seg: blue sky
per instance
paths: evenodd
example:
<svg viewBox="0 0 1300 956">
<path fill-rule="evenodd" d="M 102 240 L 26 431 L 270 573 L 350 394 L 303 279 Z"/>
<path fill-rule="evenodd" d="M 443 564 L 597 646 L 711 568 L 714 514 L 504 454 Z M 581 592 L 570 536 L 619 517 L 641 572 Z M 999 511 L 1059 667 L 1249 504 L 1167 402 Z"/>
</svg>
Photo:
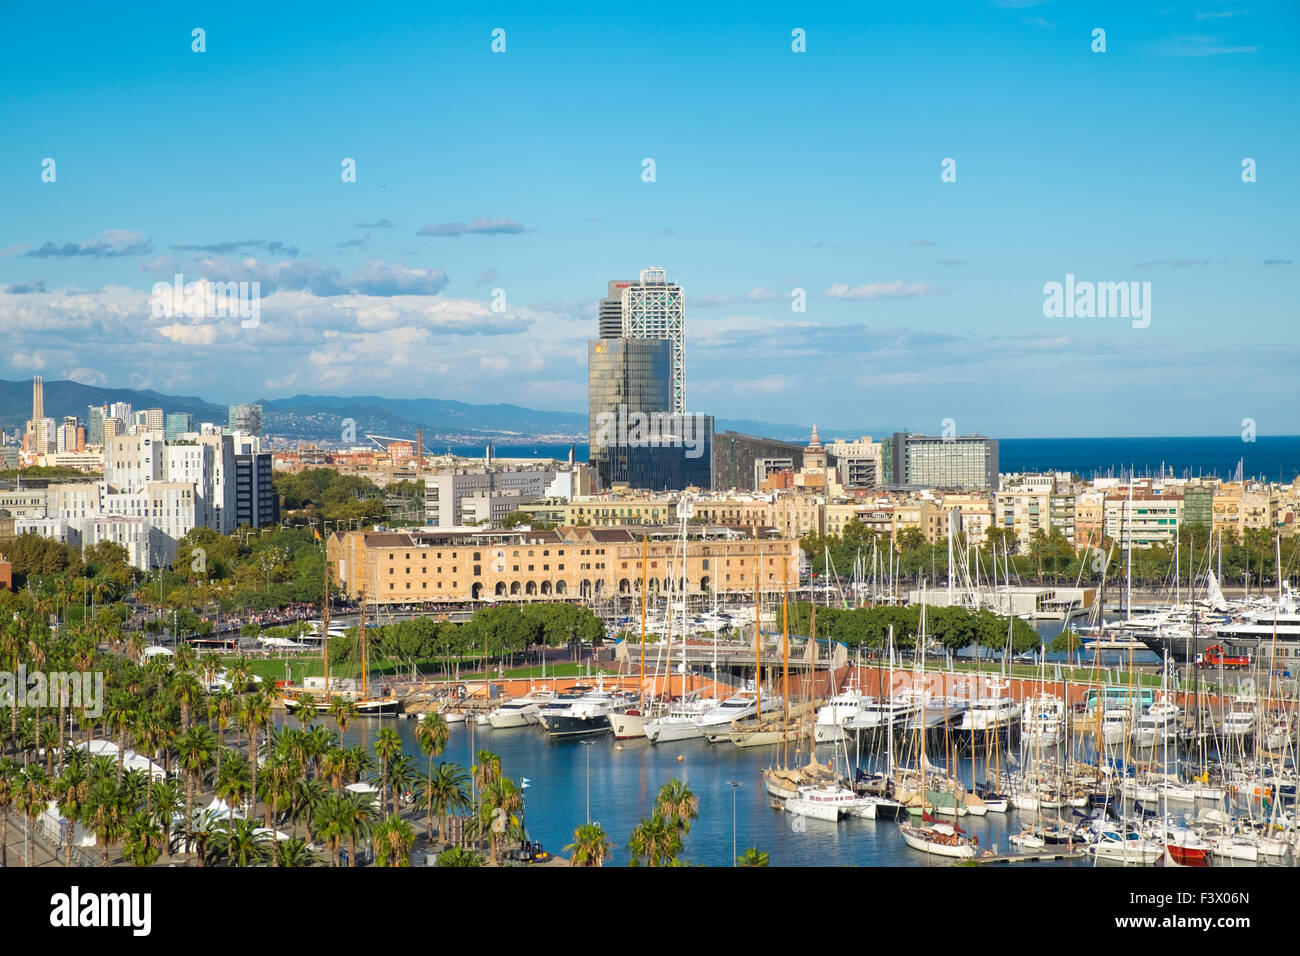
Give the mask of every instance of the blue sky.
<svg viewBox="0 0 1300 956">
<path fill-rule="evenodd" d="M 1300 141 L 1300 8 L 1289 2 L 1107 4 L 969 1 L 888 5 L 679 4 L 618 8 L 499 3 L 464 12 L 427 4 L 157 4 L 0 8 L 0 378 L 67 378 L 237 401 L 305 393 L 414 395 L 584 411 L 586 343 L 606 281 L 660 265 L 687 290 L 687 404 L 720 417 L 938 431 L 942 418 L 991 436 L 1235 434 L 1250 416 L 1262 434 L 1294 433 Z M 1137 329 L 1125 318 L 1044 318 L 1042 287 L 1070 272 L 1082 281 L 1151 282 L 1151 325 Z M 262 281 L 261 324 L 245 330 L 237 319 L 153 315 L 151 289 L 179 272 L 189 281 Z M 340 181 L 343 158 L 356 159 L 356 183 Z M 792 29 L 806 30 L 807 53 L 791 51 Z M 1255 159 L 1257 182 L 1242 183 L 1242 158 Z M 491 52 L 492 29 L 506 30 L 506 53 Z M 941 161 L 956 160 L 956 182 L 940 182 Z M 206 53 L 191 51 L 193 27 L 206 30 Z M 791 311 L 792 289 L 806 290 L 806 312 Z M 655 159 L 656 181 L 642 182 L 643 158 Z M 55 182 L 41 182 L 44 158 L 55 159 Z M 504 289 L 506 311 L 491 311 L 493 289 Z M 1091 51 L 1097 27 L 1105 30 L 1106 52 Z"/>
</svg>

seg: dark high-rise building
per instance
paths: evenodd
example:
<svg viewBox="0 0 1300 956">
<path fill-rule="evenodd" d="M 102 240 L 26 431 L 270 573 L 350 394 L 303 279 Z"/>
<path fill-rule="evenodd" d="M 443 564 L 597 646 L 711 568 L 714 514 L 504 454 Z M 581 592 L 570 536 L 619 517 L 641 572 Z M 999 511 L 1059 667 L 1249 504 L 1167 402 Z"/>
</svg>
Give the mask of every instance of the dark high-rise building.
<svg viewBox="0 0 1300 956">
<path fill-rule="evenodd" d="M 278 496 L 274 490 L 272 481 L 273 469 L 273 459 L 270 453 L 238 454 L 234 455 L 235 469 L 235 525 L 258 527 L 279 522 L 280 513 Z"/>
<path fill-rule="evenodd" d="M 607 446 L 628 435 L 629 416 L 636 414 L 668 413 L 671 406 L 671 344 L 667 339 L 649 338 L 603 338 L 589 341 L 589 421 L 590 463 L 607 486 L 611 478 Z"/>
<path fill-rule="evenodd" d="M 618 338 L 623 336 L 623 321 L 622 298 L 623 290 L 633 285 L 633 280 L 609 280 L 608 285 L 608 296 L 600 301 L 598 313 L 599 338 Z"/>
<path fill-rule="evenodd" d="M 623 483 L 633 488 L 653 491 L 682 490 L 688 487 L 711 489 L 713 482 L 713 417 L 701 414 L 681 415 L 662 413 L 647 417 L 646 436 L 613 443 L 606 447 L 602 475 L 608 485 Z"/>
<path fill-rule="evenodd" d="M 104 423 L 106 416 L 106 408 L 102 406 L 88 406 L 87 431 L 87 443 L 100 446 L 104 441 Z"/>
<path fill-rule="evenodd" d="M 714 487 L 718 489 L 757 490 L 756 465 L 773 460 L 788 462 L 791 469 L 796 470 L 803 467 L 805 446 L 801 444 L 747 435 L 728 430 L 714 437 L 713 446 L 714 462 L 713 467 Z"/>
</svg>

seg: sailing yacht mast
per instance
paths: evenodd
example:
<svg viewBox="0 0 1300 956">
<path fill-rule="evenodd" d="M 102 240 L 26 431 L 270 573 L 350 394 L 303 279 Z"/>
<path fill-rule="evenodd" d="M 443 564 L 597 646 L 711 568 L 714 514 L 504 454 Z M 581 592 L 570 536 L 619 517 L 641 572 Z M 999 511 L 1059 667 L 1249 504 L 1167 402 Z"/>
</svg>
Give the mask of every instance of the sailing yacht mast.
<svg viewBox="0 0 1300 956">
<path fill-rule="evenodd" d="M 363 590 L 360 595 L 361 612 L 360 621 L 362 688 L 362 701 L 369 699 L 368 688 L 368 647 L 365 615 L 366 609 L 366 596 Z"/>
<path fill-rule="evenodd" d="M 782 695 L 783 703 L 783 720 L 782 729 L 783 751 L 783 766 L 788 762 L 789 696 L 789 652 L 788 603 L 788 555 L 782 563 L 783 573 L 782 621 L 783 633 L 783 691 Z M 815 608 L 815 601 L 811 604 Z"/>
<path fill-rule="evenodd" d="M 329 644 L 329 613 L 330 607 L 329 584 L 329 570 L 328 555 L 326 551 L 324 578 L 324 602 L 322 616 L 322 652 L 324 667 L 324 686 L 325 700 L 329 700 L 331 687 L 330 678 L 328 642 Z"/>
<path fill-rule="evenodd" d="M 755 673 L 755 698 L 756 710 L 755 715 L 756 721 L 761 718 L 762 676 L 761 661 L 761 602 L 759 586 L 759 573 L 756 568 L 754 579 L 755 609 L 755 629 L 754 633 L 756 666 Z M 757 559 L 756 564 L 761 568 L 761 559 Z"/>
<path fill-rule="evenodd" d="M 647 535 L 643 532 L 642 551 L 641 626 L 640 681 L 639 691 L 642 703 L 644 706 L 645 694 L 645 662 L 647 595 Z M 546 656 L 543 655 L 543 663 Z"/>
<path fill-rule="evenodd" d="M 687 520 L 693 511 L 693 507 L 688 499 L 684 498 L 679 503 L 679 515 L 681 519 L 681 546 L 682 552 L 681 575 L 682 626 L 681 633 L 681 654 L 682 680 L 681 701 L 685 701 L 687 694 L 686 686 L 687 668 L 686 656 L 687 652 L 687 644 L 686 639 L 688 627 L 687 622 L 687 556 L 686 533 Z"/>
</svg>

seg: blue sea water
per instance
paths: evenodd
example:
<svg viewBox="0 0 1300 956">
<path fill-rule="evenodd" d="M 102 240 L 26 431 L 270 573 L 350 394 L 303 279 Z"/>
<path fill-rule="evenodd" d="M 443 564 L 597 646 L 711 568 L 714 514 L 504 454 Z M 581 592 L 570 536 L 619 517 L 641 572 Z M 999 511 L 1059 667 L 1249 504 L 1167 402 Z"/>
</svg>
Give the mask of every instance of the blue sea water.
<svg viewBox="0 0 1300 956">
<path fill-rule="evenodd" d="M 1258 436 L 1254 442 L 1243 441 L 1239 435 L 1195 437 L 1035 438 L 999 440 L 999 467 L 1003 473 L 1052 470 L 1073 472 L 1087 478 L 1133 472 L 1140 476 L 1164 471 L 1178 477 L 1213 476 L 1232 478 L 1240 460 L 1244 476 L 1288 483 L 1300 474 L 1300 436 Z M 495 454 L 500 457 L 567 459 L 570 444 L 541 444 L 495 445 Z M 454 453 L 469 456 L 483 456 L 484 446 L 452 445 Z M 587 461 L 588 445 L 579 442 L 574 450 L 577 461 Z"/>
<path fill-rule="evenodd" d="M 700 739 L 655 746 L 645 739 L 618 742 L 610 735 L 588 739 L 590 746 L 573 739 L 551 739 L 537 727 L 500 730 L 455 723 L 441 759 L 470 767 L 478 750 L 488 749 L 500 756 L 503 772 L 518 783 L 526 777 L 525 810 L 528 835 L 556 854 L 572 841 L 574 828 L 586 821 L 589 794 L 591 821 L 601 823 L 613 846 L 612 865 L 625 865 L 629 859 L 627 843 L 632 830 L 643 817 L 651 816 L 659 788 L 673 778 L 684 780 L 699 799 L 698 817 L 685 839 L 681 857 L 691 863 L 728 867 L 732 862 L 734 781 L 735 844 L 739 852 L 753 845 L 769 853 L 773 866 L 941 866 L 952 862 L 913 851 L 903 843 L 895 821 L 846 819 L 839 824 L 795 817 L 772 807 L 763 785 L 762 771 L 781 762 L 779 748 L 743 748 L 710 744 Z M 961 826 L 979 839 L 980 846 L 1008 850 L 1007 837 L 1025 823 L 1016 812 L 962 818 Z M 415 756 L 422 770 L 428 763 L 414 736 L 417 720 L 385 720 L 382 725 L 397 729 L 406 754 Z M 344 742 L 373 748 L 380 720 L 356 720 L 350 726 Z M 985 777 L 983 752 L 960 761 L 962 778 Z M 863 754 L 863 767 L 884 766 L 880 756 Z M 833 758 L 831 745 L 820 745 L 817 756 L 825 763 Z M 789 763 L 806 763 L 807 755 L 796 759 L 792 749 Z"/>
</svg>

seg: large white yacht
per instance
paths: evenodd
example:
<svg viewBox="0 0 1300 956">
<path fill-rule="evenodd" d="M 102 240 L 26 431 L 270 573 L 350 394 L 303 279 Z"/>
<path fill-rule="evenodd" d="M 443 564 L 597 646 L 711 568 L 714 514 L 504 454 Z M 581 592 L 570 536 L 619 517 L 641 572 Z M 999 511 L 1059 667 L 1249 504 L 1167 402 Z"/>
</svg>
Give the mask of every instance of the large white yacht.
<svg viewBox="0 0 1300 956">
<path fill-rule="evenodd" d="M 958 727 L 960 731 L 974 732 L 993 731 L 1001 729 L 1019 720 L 1022 712 L 1022 706 L 1008 697 L 989 697 L 973 701 L 969 709 L 962 716 L 962 720 Z"/>
<path fill-rule="evenodd" d="M 517 728 L 537 723 L 540 710 L 556 696 L 549 688 L 537 689 L 533 688 L 526 694 L 503 703 L 489 715 L 488 722 L 495 729 Z"/>
</svg>

